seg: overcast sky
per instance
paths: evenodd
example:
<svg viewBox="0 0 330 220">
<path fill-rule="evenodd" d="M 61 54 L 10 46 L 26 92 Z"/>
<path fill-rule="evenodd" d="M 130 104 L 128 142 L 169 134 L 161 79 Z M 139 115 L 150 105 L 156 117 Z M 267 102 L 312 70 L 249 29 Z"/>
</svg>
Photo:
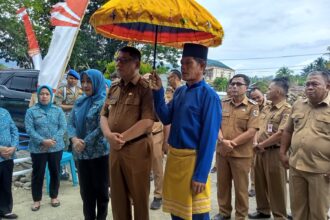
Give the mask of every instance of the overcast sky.
<svg viewBox="0 0 330 220">
<path fill-rule="evenodd" d="M 196 0 L 202 5 L 218 19 L 224 28 L 225 36 L 222 45 L 209 51 L 209 58 L 221 61 L 232 68 L 237 70 L 237 73 L 244 73 L 251 76 L 256 75 L 262 76 L 274 74 L 277 69 L 267 69 L 260 70 L 262 68 L 267 68 L 287 66 L 299 66 L 290 68 L 299 74 L 303 66 L 310 63 L 320 56 L 326 51 L 327 46 L 330 46 L 330 0 Z M 321 55 L 315 55 L 277 59 L 257 60 L 242 60 L 230 61 L 224 59 L 238 59 L 260 57 L 271 57 L 291 55 L 317 54 Z M 241 69 L 259 69 L 259 70 L 239 70 Z"/>
</svg>

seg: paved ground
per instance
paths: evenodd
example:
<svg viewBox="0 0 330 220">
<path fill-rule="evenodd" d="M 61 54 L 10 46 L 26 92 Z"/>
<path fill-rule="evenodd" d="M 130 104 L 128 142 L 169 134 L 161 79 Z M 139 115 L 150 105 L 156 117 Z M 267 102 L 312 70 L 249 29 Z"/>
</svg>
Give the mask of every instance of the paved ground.
<svg viewBox="0 0 330 220">
<path fill-rule="evenodd" d="M 57 208 L 50 207 L 50 200 L 46 194 L 44 188 L 44 196 L 40 210 L 37 212 L 33 212 L 29 209 L 32 203 L 31 194 L 31 190 L 25 190 L 21 188 L 17 189 L 13 188 L 14 204 L 14 212 L 19 215 L 19 219 L 25 220 L 60 220 L 79 220 L 83 219 L 82 210 L 82 203 L 79 192 L 79 187 L 72 187 L 72 183 L 68 181 L 62 181 L 61 183 L 59 199 L 61 200 L 61 206 Z M 212 180 L 212 205 L 211 218 L 218 212 L 216 194 L 216 174 L 211 174 Z M 162 210 L 154 211 L 150 210 L 150 220 L 163 220 L 170 219 L 169 215 L 160 211 Z M 250 198 L 250 211 L 254 211 L 256 206 L 255 198 Z M 111 210 L 111 206 L 109 203 L 109 212 L 108 219 L 112 219 Z M 151 193 L 150 198 L 150 202 L 153 197 Z M 153 193 L 153 185 L 151 191 Z"/>
</svg>

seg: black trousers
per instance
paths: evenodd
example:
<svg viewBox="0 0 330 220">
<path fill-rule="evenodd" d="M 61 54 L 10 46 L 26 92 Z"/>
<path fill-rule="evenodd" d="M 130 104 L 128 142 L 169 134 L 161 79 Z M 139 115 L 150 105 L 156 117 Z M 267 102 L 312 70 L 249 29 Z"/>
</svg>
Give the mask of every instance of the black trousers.
<svg viewBox="0 0 330 220">
<path fill-rule="evenodd" d="M 12 179 L 13 169 L 14 165 L 13 160 L 5 160 L 7 161 L 0 162 L 0 215 L 4 215 L 12 212 L 13 205 L 12 190 L 11 192 Z"/>
<path fill-rule="evenodd" d="M 108 155 L 93 159 L 87 160 L 77 160 L 78 164 L 78 171 L 80 188 L 80 192 L 83 203 L 83 211 L 85 220 L 105 220 L 107 216 L 108 210 L 109 196 L 108 192 L 109 180 L 109 168 L 108 164 L 109 156 Z M 96 212 L 96 207 L 97 209 L 97 215 Z"/>
<path fill-rule="evenodd" d="M 45 173 L 46 165 L 48 162 L 48 166 L 50 175 L 50 181 L 49 194 L 51 199 L 57 198 L 60 184 L 60 163 L 62 156 L 62 151 L 57 152 L 47 153 L 31 153 L 32 163 L 32 176 L 31 185 L 33 201 L 41 201 L 42 197 L 42 190 Z"/>
</svg>

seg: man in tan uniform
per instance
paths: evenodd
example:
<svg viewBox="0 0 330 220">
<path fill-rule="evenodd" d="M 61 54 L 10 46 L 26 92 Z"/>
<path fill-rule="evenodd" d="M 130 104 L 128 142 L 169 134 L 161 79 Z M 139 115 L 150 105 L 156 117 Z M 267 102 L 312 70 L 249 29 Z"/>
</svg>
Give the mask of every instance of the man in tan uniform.
<svg viewBox="0 0 330 220">
<path fill-rule="evenodd" d="M 266 105 L 268 103 L 264 95 L 259 88 L 255 87 L 250 91 L 249 98 L 251 99 L 258 103 L 259 109 L 260 112 Z M 255 151 L 254 153 L 251 165 L 250 177 L 251 187 L 249 191 L 249 197 L 254 197 L 255 195 L 255 174 L 254 169 L 255 155 Z M 255 142 L 257 142 L 257 134 L 256 134 L 254 143 Z"/>
<path fill-rule="evenodd" d="M 231 202 L 231 196 L 232 180 L 234 181 L 235 195 L 236 199 L 235 204 L 236 214 L 235 212 L 236 219 L 245 219 L 248 214 L 248 196 L 249 174 L 251 162 L 253 154 L 252 146 L 254 137 L 259 126 L 258 120 L 259 112 L 257 103 L 251 100 L 246 97 L 246 92 L 250 82 L 249 78 L 245 75 L 241 74 L 236 74 L 230 81 L 232 98 L 226 99 L 222 101 L 222 120 L 221 129 L 219 134 L 216 159 L 217 163 L 217 174 L 218 194 L 219 214 L 214 217 L 215 220 L 224 219 L 230 219 L 232 209 Z"/>
<path fill-rule="evenodd" d="M 168 83 L 170 87 L 171 87 L 175 90 L 182 85 L 181 81 L 182 79 L 182 75 L 180 71 L 175 69 L 171 70 L 167 78 L 168 79 Z"/>
<path fill-rule="evenodd" d="M 82 89 L 77 86 L 78 82 L 80 79 L 80 74 L 75 71 L 71 69 L 70 69 L 67 74 L 67 84 L 64 86 L 59 87 L 59 88 L 56 93 L 55 96 L 54 100 L 55 104 L 62 108 L 65 113 L 67 118 L 68 118 L 69 115 L 72 109 L 75 102 L 82 94 Z"/>
<path fill-rule="evenodd" d="M 151 169 L 152 151 L 152 145 L 151 134 L 153 123 L 155 119 L 152 92 L 149 87 L 148 81 L 142 78 L 139 73 L 141 55 L 139 51 L 132 47 L 123 47 L 119 52 L 116 62 L 116 68 L 121 80 L 113 82 L 106 99 L 101 115 L 101 128 L 104 135 L 110 143 L 110 177 L 111 195 L 112 211 L 114 220 L 128 220 L 132 219 L 131 203 L 130 199 L 132 199 L 134 210 L 134 219 L 139 219 L 148 220 L 149 216 L 148 207 L 149 203 L 150 183 L 149 178 Z"/>
<path fill-rule="evenodd" d="M 271 101 L 271 104 L 266 105 L 262 110 L 260 114 L 260 127 L 258 133 L 257 143 L 255 144 L 256 160 L 254 169 L 255 173 L 256 200 L 257 204 L 257 212 L 249 215 L 249 219 L 257 219 L 270 218 L 270 212 L 272 212 L 275 219 L 279 219 L 283 220 L 287 219 L 286 204 L 287 203 L 286 199 L 287 195 L 286 190 L 286 171 L 282 165 L 279 156 L 279 152 L 281 135 L 289 116 L 291 109 L 290 105 L 286 102 L 286 96 L 288 92 L 289 84 L 287 80 L 283 78 L 275 78 L 269 86 L 267 94 L 267 99 Z"/>
<path fill-rule="evenodd" d="M 316 71 L 309 74 L 306 81 L 305 92 L 307 99 L 297 100 L 292 107 L 292 112 L 282 136 L 281 142 L 280 157 L 284 166 L 291 169 L 289 171 L 291 208 L 293 219 L 300 220 L 327 220 L 327 213 L 329 209 L 330 191 L 330 96 L 329 92 L 330 86 L 330 73 L 325 71 Z M 292 152 L 288 159 L 286 152 L 291 144 Z"/>
</svg>

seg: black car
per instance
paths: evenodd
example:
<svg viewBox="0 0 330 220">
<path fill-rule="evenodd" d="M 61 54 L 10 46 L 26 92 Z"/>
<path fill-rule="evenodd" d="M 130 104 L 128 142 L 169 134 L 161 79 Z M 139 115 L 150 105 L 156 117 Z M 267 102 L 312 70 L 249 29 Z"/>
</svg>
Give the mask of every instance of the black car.
<svg viewBox="0 0 330 220">
<path fill-rule="evenodd" d="M 29 107 L 29 103 L 31 98 L 32 93 L 36 92 L 39 72 L 38 70 L 14 69 L 10 70 L 0 71 L 0 107 L 7 109 L 11 115 L 17 126 L 20 131 L 23 132 L 25 131 L 24 124 L 24 120 L 26 111 Z"/>
</svg>

